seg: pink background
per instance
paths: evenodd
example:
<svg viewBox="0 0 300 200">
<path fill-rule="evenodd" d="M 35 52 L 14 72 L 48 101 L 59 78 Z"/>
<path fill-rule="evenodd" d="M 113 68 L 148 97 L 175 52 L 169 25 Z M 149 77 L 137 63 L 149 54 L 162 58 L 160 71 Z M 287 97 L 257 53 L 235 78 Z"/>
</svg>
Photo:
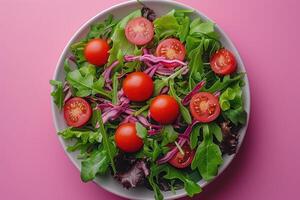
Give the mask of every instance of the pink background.
<svg viewBox="0 0 300 200">
<path fill-rule="evenodd" d="M 53 0 L 49 1 L 33 0 L 0 0 L 0 73 L 1 93 L 0 116 L 1 125 L 0 146 L 0 199 L 7 200 L 48 200 L 52 199 L 93 200 L 105 199 L 118 200 L 123 199 L 105 191 L 93 183 L 84 184 L 80 180 L 79 173 L 66 156 L 55 134 L 50 107 L 50 88 L 48 81 L 52 76 L 59 56 L 67 42 L 73 34 L 82 24 L 102 10 L 122 1 L 120 0 Z M 252 104 L 250 122 L 248 132 L 240 152 L 229 168 L 201 194 L 193 199 L 218 200 L 232 200 L 299 199 L 300 169 L 300 135 L 299 127 L 300 77 L 299 55 L 300 17 L 300 4 L 298 0 L 211 0 L 193 1 L 189 0 L 184 2 L 202 11 L 219 24 L 231 38 L 239 50 L 246 66 L 251 85 Z"/>
</svg>

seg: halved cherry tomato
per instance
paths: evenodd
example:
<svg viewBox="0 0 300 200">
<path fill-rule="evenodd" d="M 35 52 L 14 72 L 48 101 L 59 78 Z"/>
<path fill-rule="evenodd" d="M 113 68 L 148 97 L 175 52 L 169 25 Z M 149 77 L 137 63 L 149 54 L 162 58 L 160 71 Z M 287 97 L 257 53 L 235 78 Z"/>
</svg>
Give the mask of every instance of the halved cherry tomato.
<svg viewBox="0 0 300 200">
<path fill-rule="evenodd" d="M 92 112 L 92 111 L 91 107 L 87 101 L 82 98 L 78 97 L 74 97 L 74 98 L 69 99 L 64 106 L 64 117 L 66 121 L 67 125 L 74 127 L 79 127 L 87 123 L 91 116 Z"/>
<path fill-rule="evenodd" d="M 220 112 L 220 107 L 219 103 L 218 98 L 211 94 L 212 93 L 205 92 L 202 92 L 195 94 L 192 98 L 190 102 L 190 110 L 192 114 L 195 119 L 201 122 L 210 122 L 214 120 L 219 116 Z"/>
<path fill-rule="evenodd" d="M 125 28 L 125 33 L 126 37 L 128 40 L 130 42 L 137 45 L 142 45 L 146 44 L 152 40 L 154 34 L 154 30 L 152 22 L 147 19 L 143 17 L 138 17 L 133 19 L 128 22 Z"/>
<path fill-rule="evenodd" d="M 173 166 L 177 168 L 184 168 L 188 167 L 191 163 L 194 157 L 195 153 L 195 151 L 191 149 L 189 144 L 186 143 L 181 147 L 184 153 L 183 155 L 179 150 L 176 155 L 169 160 L 169 163 Z M 175 145 L 170 146 L 173 147 L 175 147 Z"/>
<path fill-rule="evenodd" d="M 87 61 L 90 63 L 98 66 L 106 64 L 109 56 L 109 46 L 107 42 L 105 40 L 97 38 L 98 39 L 94 39 L 88 42 L 84 50 L 84 54 Z"/>
<path fill-rule="evenodd" d="M 216 74 L 223 75 L 227 75 L 232 73 L 235 72 L 236 68 L 237 68 L 237 64 L 234 56 L 229 50 L 225 49 L 220 49 L 211 57 L 210 64 L 212 69 Z"/>
<path fill-rule="evenodd" d="M 159 95 L 152 100 L 149 111 L 150 111 L 150 116 L 156 121 L 162 124 L 170 124 L 175 121 L 178 116 L 179 112 L 179 106 L 176 100 L 172 97 L 168 95 Z"/>
<path fill-rule="evenodd" d="M 138 137 L 135 125 L 134 123 L 124 123 L 119 126 L 116 131 L 115 136 L 114 138 L 117 146 L 119 148 L 125 152 L 129 152 L 130 153 L 138 151 L 143 145 L 143 140 L 139 137 Z"/>
<path fill-rule="evenodd" d="M 186 51 L 184 46 L 178 39 L 172 38 L 168 38 L 170 39 L 166 39 L 160 42 L 156 50 L 156 55 L 159 56 L 164 57 L 169 60 L 177 59 L 178 60 L 183 61 L 185 57 Z M 175 67 L 179 65 L 175 63 L 175 64 L 164 63 L 165 66 L 170 67 Z"/>
<path fill-rule="evenodd" d="M 154 88 L 154 86 L 152 78 L 148 75 L 142 72 L 133 72 L 128 75 L 123 82 L 123 89 L 124 93 L 130 100 L 140 102 L 140 101 L 144 101 L 150 98 L 153 92 Z"/>
</svg>

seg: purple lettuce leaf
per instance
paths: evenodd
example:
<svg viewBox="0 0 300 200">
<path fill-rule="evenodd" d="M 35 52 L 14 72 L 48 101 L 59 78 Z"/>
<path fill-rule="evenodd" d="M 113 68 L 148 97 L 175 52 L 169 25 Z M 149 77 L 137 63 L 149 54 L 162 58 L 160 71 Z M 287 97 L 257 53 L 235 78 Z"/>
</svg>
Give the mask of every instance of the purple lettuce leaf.
<svg viewBox="0 0 300 200">
<path fill-rule="evenodd" d="M 116 165 L 122 170 L 117 170 L 117 172 L 114 178 L 122 183 L 123 186 L 128 189 L 136 187 L 138 185 L 142 184 L 146 181 L 146 177 L 150 174 L 150 170 L 145 160 L 139 160 L 132 158 L 124 158 L 120 158 L 119 157 Z"/>
</svg>

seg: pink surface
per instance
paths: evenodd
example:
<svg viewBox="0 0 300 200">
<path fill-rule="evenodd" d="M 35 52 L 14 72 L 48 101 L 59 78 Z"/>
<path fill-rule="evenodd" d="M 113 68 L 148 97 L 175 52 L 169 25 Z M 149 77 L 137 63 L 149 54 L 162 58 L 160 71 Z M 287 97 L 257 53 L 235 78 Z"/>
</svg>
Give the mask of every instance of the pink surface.
<svg viewBox="0 0 300 200">
<path fill-rule="evenodd" d="M 7 200 L 48 200 L 52 199 L 93 200 L 105 199 L 118 200 L 122 199 L 105 191 L 93 183 L 84 184 L 80 180 L 79 173 L 66 156 L 55 134 L 50 107 L 50 88 L 48 81 L 51 77 L 60 54 L 73 33 L 87 20 L 102 10 L 122 1 L 118 0 L 105 1 L 101 0 L 82 1 L 62 0 L 43 1 L 37 0 L 0 0 L 0 43 L 1 95 L 0 114 L 1 128 L 0 151 L 0 199 Z M 251 116 L 248 133 L 240 152 L 229 168 L 201 194 L 193 199 L 220 200 L 232 200 L 299 199 L 300 167 L 299 153 L 300 149 L 299 121 L 300 117 L 300 100 L 299 35 L 300 3 L 296 0 L 212 0 L 192 1 L 183 1 L 202 11 L 219 24 L 232 39 L 241 53 L 250 78 L 252 99 Z"/>
</svg>

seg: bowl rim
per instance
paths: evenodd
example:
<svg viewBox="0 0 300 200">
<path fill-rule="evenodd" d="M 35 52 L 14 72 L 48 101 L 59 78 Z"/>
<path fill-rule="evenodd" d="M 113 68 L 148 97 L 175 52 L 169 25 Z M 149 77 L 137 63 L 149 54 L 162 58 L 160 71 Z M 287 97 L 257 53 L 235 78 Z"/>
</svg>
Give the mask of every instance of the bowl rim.
<svg viewBox="0 0 300 200">
<path fill-rule="evenodd" d="M 59 69 L 61 65 L 69 51 L 69 48 L 71 45 L 81 33 L 100 17 L 100 16 L 108 14 L 111 10 L 119 8 L 127 5 L 139 3 L 135 0 L 130 0 L 128 1 L 122 2 L 114 5 L 101 11 L 94 16 L 89 19 L 81 25 L 68 41 L 63 50 L 57 62 L 53 76 L 53 80 L 57 80 L 59 73 Z M 246 123 L 243 128 L 243 134 L 239 133 L 239 141 L 236 153 L 227 157 L 227 160 L 219 168 L 218 174 L 210 181 L 199 181 L 198 184 L 203 188 L 207 185 L 212 182 L 224 172 L 238 153 L 241 146 L 244 140 L 248 127 L 250 117 L 251 105 L 251 96 L 250 89 L 249 80 L 246 73 L 244 79 L 245 83 L 245 87 L 243 88 L 244 98 L 244 102 L 247 101 L 247 105 L 245 105 L 245 109 L 247 112 L 247 119 Z M 167 3 L 174 6 L 179 6 L 184 8 L 193 10 L 195 14 L 202 18 L 208 21 L 215 22 L 202 12 L 190 6 L 183 3 L 171 0 L 146 0 L 142 3 L 153 3 L 162 2 Z M 225 39 L 229 44 L 234 52 L 236 57 L 240 63 L 239 68 L 246 72 L 246 69 L 243 62 L 241 57 L 236 47 L 232 41 L 226 33 L 221 29 L 219 25 L 215 23 L 215 28 Z M 78 170 L 80 171 L 80 166 L 76 163 L 76 159 L 66 150 L 66 146 L 63 139 L 58 136 L 58 138 L 63 148 L 65 153 Z M 102 188 L 109 192 L 121 197 L 128 198 L 132 198 L 114 189 L 108 188 L 99 183 L 94 180 L 92 181 Z M 55 108 L 55 103 L 50 95 L 52 118 L 53 116 L 53 121 L 56 131 L 59 131 L 59 126 L 55 119 L 56 119 L 55 113 L 57 112 Z M 175 199 L 183 197 L 187 195 L 186 191 L 181 189 L 182 193 L 177 193 L 173 195 L 168 197 L 164 197 L 164 199 Z M 51 91 L 54 91 L 54 86 L 51 86 Z"/>
</svg>

